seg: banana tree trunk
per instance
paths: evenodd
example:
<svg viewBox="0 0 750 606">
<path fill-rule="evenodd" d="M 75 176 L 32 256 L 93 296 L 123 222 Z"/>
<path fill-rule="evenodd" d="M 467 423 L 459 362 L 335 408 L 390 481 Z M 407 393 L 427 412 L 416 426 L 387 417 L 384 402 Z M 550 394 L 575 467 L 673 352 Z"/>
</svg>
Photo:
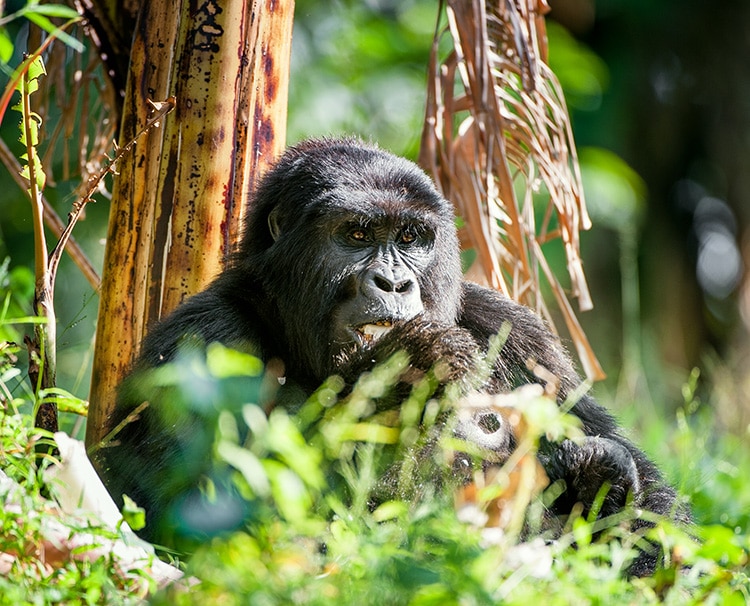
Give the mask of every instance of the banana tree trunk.
<svg viewBox="0 0 750 606">
<path fill-rule="evenodd" d="M 284 148 L 293 3 L 275 0 L 182 2 L 151 0 L 141 4 L 132 44 L 119 145 L 127 145 L 148 121 L 151 101 L 159 102 L 174 97 L 175 108 L 158 127 L 139 138 L 133 152 L 122 161 L 114 184 L 102 281 L 86 440 L 88 446 L 96 444 L 109 432 L 116 385 L 130 367 L 147 328 L 189 296 L 204 287 L 222 269 L 222 260 L 236 242 L 252 182 Z"/>
</svg>

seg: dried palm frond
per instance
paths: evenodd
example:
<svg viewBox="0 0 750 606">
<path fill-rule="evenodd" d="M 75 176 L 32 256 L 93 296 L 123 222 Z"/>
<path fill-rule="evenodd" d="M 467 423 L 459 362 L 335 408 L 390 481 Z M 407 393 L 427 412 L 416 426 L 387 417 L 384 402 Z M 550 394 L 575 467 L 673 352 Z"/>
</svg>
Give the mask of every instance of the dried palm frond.
<svg viewBox="0 0 750 606">
<path fill-rule="evenodd" d="M 579 251 L 579 231 L 590 227 L 567 109 L 559 83 L 545 61 L 547 54 L 544 15 L 548 10 L 545 0 L 446 0 L 448 26 L 435 32 L 429 69 L 427 106 L 419 163 L 432 174 L 445 196 L 452 201 L 465 224 L 460 232 L 463 248 L 473 248 L 477 256 L 467 272 L 469 279 L 495 287 L 516 300 L 536 309 L 553 325 L 552 316 L 542 296 L 541 274 L 550 286 L 587 376 L 594 381 L 605 376 L 573 311 L 565 291 L 548 264 L 542 248 L 548 241 L 560 240 L 564 249 L 570 283 L 570 295 L 578 299 L 580 311 L 592 308 Z M 442 61 L 438 56 L 441 40 L 449 34 L 453 48 Z"/>
<path fill-rule="evenodd" d="M 77 198 L 86 190 L 89 180 L 101 172 L 111 150 L 119 121 L 114 89 L 102 68 L 102 59 L 88 46 L 83 53 L 72 53 L 60 41 L 54 41 L 45 59 L 48 76 L 41 84 L 42 102 L 39 112 L 41 116 L 54 115 L 58 109 L 61 115 L 55 122 L 56 126 L 48 135 L 44 142 L 46 151 L 43 160 L 43 165 L 48 172 L 51 181 L 77 179 L 80 183 L 76 193 Z M 56 156 L 62 160 L 57 174 L 52 174 L 53 160 Z M 72 33 L 76 38 L 84 39 L 83 26 L 77 26 Z M 102 182 L 101 193 L 109 196 Z"/>
<path fill-rule="evenodd" d="M 119 122 L 115 92 L 102 70 L 100 57 L 85 45 L 83 53 L 74 52 L 58 39 L 54 39 L 38 28 L 31 26 L 29 30 L 28 47 L 33 58 L 35 52 L 42 55 L 46 64 L 46 77 L 39 80 L 39 92 L 34 99 L 34 110 L 45 126 L 55 125 L 50 131 L 43 131 L 40 143 L 41 165 L 45 173 L 47 187 L 55 187 L 59 181 L 78 180 L 80 184 L 74 193 L 64 203 L 74 200 L 83 201 L 81 197 L 89 188 L 90 183 L 98 182 L 100 194 L 109 195 L 100 176 L 106 172 L 107 153 L 112 149 L 116 126 Z M 98 288 L 100 279 L 95 268 L 79 245 L 71 237 L 65 249 L 94 289 Z M 12 150 L 0 140 L 0 164 L 4 165 L 23 191 L 27 187 L 20 175 L 20 165 Z M 56 237 L 60 238 L 64 232 L 66 223 L 55 208 L 42 196 L 44 223 Z M 83 37 L 83 28 L 79 25 L 71 28 L 71 37 L 78 39 Z M 76 216 L 82 218 L 85 214 L 81 207 Z"/>
</svg>

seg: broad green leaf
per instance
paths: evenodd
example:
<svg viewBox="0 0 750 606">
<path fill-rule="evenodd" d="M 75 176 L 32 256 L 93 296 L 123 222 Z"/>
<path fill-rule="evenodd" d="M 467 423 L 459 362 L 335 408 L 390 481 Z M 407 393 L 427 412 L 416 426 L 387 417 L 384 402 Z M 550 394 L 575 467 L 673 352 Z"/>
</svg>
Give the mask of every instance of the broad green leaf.
<svg viewBox="0 0 750 606">
<path fill-rule="evenodd" d="M 38 90 L 38 78 L 46 74 L 45 66 L 41 56 L 37 56 L 29 65 L 26 80 L 28 83 L 28 90 L 29 94 L 32 94 Z"/>
<path fill-rule="evenodd" d="M 219 379 L 235 376 L 246 376 L 255 377 L 260 376 L 263 370 L 263 364 L 260 359 L 252 355 L 227 348 L 217 343 L 212 343 L 207 348 L 207 358 L 206 363 L 213 376 Z"/>
<path fill-rule="evenodd" d="M 266 497 L 270 492 L 271 487 L 268 477 L 261 461 L 255 454 L 244 448 L 226 440 L 221 440 L 216 447 L 216 453 L 219 458 L 232 466 L 240 472 L 256 496 Z"/>
<path fill-rule="evenodd" d="M 0 27 L 0 60 L 4 63 L 8 63 L 12 56 L 14 50 L 14 46 L 13 42 L 9 36 L 6 29 L 4 27 Z"/>
</svg>

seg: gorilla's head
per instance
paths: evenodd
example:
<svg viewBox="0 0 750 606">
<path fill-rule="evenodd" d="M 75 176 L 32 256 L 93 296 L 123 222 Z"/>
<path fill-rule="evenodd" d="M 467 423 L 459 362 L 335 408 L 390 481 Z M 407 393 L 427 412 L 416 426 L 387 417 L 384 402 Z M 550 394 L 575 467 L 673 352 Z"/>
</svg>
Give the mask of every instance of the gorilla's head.
<svg viewBox="0 0 750 606">
<path fill-rule="evenodd" d="M 331 373 L 333 360 L 344 348 L 366 347 L 390 330 L 394 323 L 421 315 L 424 319 L 454 325 L 461 303 L 459 250 L 452 206 L 439 194 L 431 180 L 413 163 L 355 139 L 309 141 L 289 149 L 257 185 L 237 263 L 261 283 L 292 354 L 291 365 L 312 369 L 320 381 Z"/>
</svg>

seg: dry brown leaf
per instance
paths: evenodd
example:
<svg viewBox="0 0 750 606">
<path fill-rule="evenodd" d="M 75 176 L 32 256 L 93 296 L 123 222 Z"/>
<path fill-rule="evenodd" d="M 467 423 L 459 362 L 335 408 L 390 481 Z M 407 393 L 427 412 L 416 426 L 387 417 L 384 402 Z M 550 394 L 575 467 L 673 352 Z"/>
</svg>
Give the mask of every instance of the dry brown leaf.
<svg viewBox="0 0 750 606">
<path fill-rule="evenodd" d="M 459 231 L 463 247 L 475 249 L 476 257 L 466 277 L 493 287 L 538 311 L 552 324 L 552 316 L 542 296 L 542 277 L 551 284 L 555 299 L 588 377 L 594 381 L 604 375 L 566 297 L 577 298 L 580 311 L 593 307 L 580 258 L 580 231 L 591 227 L 584 200 L 579 167 L 567 109 L 559 83 L 545 61 L 547 53 L 544 17 L 549 8 L 543 0 L 506 0 L 486 3 L 479 0 L 446 0 L 447 26 L 435 33 L 429 67 L 427 104 L 419 163 L 432 174 L 443 194 L 452 201 L 466 225 Z M 567 295 L 544 259 L 543 244 L 561 239 L 566 258 L 570 291 Z M 445 35 L 450 36 L 454 49 L 445 57 L 438 57 L 439 43 Z"/>
<path fill-rule="evenodd" d="M 500 528 L 504 530 L 519 531 L 523 523 L 525 512 L 529 503 L 549 485 L 549 480 L 531 445 L 535 438 L 529 434 L 528 424 L 521 409 L 513 406 L 504 406 L 495 402 L 502 401 L 492 397 L 479 399 L 475 397 L 475 402 L 484 404 L 502 417 L 513 433 L 517 448 L 506 460 L 475 472 L 471 481 L 457 488 L 454 494 L 454 504 L 457 511 L 473 510 L 485 514 L 477 517 L 474 523 L 488 528 Z"/>
</svg>

